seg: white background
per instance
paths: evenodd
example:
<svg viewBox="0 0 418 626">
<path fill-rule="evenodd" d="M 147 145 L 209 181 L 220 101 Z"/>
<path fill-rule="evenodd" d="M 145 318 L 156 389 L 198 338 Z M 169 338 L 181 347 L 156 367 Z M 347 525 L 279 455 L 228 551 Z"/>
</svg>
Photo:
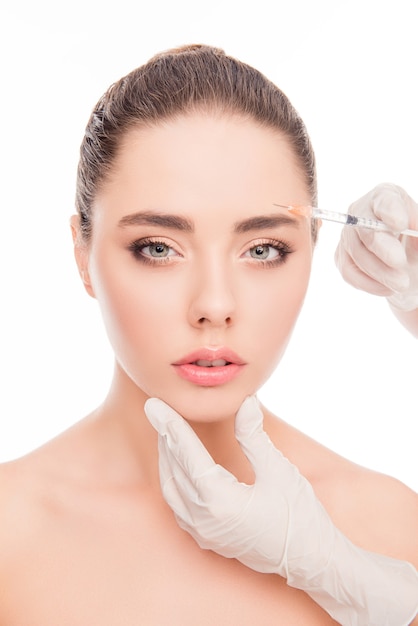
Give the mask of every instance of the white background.
<svg viewBox="0 0 418 626">
<path fill-rule="evenodd" d="M 103 0 L 74 3 L 12 0 L 0 8 L 1 108 L 1 259 L 1 325 L 0 462 L 21 455 L 68 427 L 102 401 L 111 377 L 112 358 L 96 303 L 85 295 L 73 262 L 68 221 L 72 213 L 78 148 L 91 108 L 108 85 L 146 60 L 158 51 L 184 43 L 203 42 L 218 46 L 257 67 L 285 91 L 304 119 L 316 149 L 321 207 L 344 212 L 350 203 L 381 181 L 397 182 L 418 200 L 417 150 L 418 140 L 418 42 L 415 0 L 305 0 L 237 0 L 137 2 Z M 392 475 L 418 490 L 417 427 L 417 341 L 397 322 L 382 299 L 358 292 L 342 281 L 332 261 L 341 226 L 329 223 L 322 226 L 308 299 L 287 352 L 275 375 L 259 395 L 273 411 L 322 443 L 358 463 Z"/>
</svg>

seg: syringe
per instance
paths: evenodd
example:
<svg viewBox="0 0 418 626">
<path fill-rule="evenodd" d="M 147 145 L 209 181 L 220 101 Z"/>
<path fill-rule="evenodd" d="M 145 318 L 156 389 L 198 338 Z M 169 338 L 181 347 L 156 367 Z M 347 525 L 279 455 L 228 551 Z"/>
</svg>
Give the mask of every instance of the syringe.
<svg viewBox="0 0 418 626">
<path fill-rule="evenodd" d="M 354 226 L 394 233 L 394 231 L 381 221 L 353 215 L 350 214 L 324 210 L 307 205 L 284 205 L 273 203 L 274 206 L 288 209 L 292 213 L 309 218 L 320 219 L 341 223 L 345 225 L 349 225 Z M 418 237 L 418 231 L 411 229 L 405 229 L 394 234 L 405 235 L 414 237 Z"/>
</svg>

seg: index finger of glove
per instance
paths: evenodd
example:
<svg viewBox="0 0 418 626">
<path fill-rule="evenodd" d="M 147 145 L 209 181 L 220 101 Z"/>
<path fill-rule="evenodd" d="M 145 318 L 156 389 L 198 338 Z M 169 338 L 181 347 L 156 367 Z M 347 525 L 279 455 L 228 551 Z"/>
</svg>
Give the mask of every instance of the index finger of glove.
<svg viewBox="0 0 418 626">
<path fill-rule="evenodd" d="M 168 447 L 166 437 L 159 435 L 159 464 L 161 489 L 165 500 L 177 517 L 185 524 L 189 526 L 193 525 L 193 506 L 199 502 L 199 495 L 195 487 L 183 469 L 172 455 L 170 448 Z"/>
<path fill-rule="evenodd" d="M 261 469 L 267 465 L 269 454 L 273 448 L 277 451 L 273 446 L 272 442 L 263 428 L 263 413 L 255 396 L 252 396 L 245 399 L 238 411 L 235 420 L 235 435 L 244 453 L 250 462 L 256 475 L 259 475 Z"/>
<path fill-rule="evenodd" d="M 211 456 L 188 423 L 175 411 L 164 402 L 156 398 L 149 398 L 145 404 L 144 409 L 149 420 L 154 427 L 165 439 L 171 454 L 189 477 L 193 479 L 199 477 L 203 474 L 211 469 L 215 464 Z"/>
<path fill-rule="evenodd" d="M 395 232 L 399 232 L 411 226 L 410 219 L 413 206 L 415 204 L 408 194 L 400 187 L 389 183 L 385 183 L 376 187 L 372 192 L 372 205 L 373 211 L 377 218 L 385 223 Z"/>
<path fill-rule="evenodd" d="M 403 189 L 395 185 L 388 183 L 384 183 L 377 186 L 359 199 L 350 205 L 348 212 L 353 215 L 373 219 L 377 219 L 383 221 L 389 228 L 395 232 L 399 232 L 409 226 L 409 204 L 411 200 Z"/>
<path fill-rule="evenodd" d="M 357 231 L 358 238 L 366 248 L 389 268 L 401 271 L 405 269 L 407 264 L 407 259 L 404 247 L 396 234 L 392 233 L 368 229 L 359 227 Z"/>
<path fill-rule="evenodd" d="M 407 258 L 404 247 L 395 234 L 358 227 L 347 226 L 343 229 L 337 249 L 335 260 L 343 276 L 345 268 L 344 264 L 347 260 L 347 255 L 361 271 L 384 284 L 391 289 L 402 289 L 408 281 L 406 273 Z"/>
<path fill-rule="evenodd" d="M 236 436 L 245 454 L 251 463 L 257 478 L 256 484 L 266 490 L 275 497 L 287 495 L 292 497 L 305 482 L 296 466 L 291 463 L 273 443 L 263 427 L 263 413 L 256 397 L 252 396 L 246 399 L 239 409 L 236 418 Z"/>
</svg>

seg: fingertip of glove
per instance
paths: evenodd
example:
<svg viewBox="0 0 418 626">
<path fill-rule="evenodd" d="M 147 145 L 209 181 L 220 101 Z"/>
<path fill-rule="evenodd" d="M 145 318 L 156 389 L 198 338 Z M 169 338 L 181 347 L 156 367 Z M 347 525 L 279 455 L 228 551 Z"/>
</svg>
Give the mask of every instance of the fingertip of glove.
<svg viewBox="0 0 418 626">
<path fill-rule="evenodd" d="M 259 401 L 256 395 L 250 395 L 245 398 L 240 407 L 237 414 L 246 414 L 248 413 L 253 414 L 254 411 L 260 411 L 260 406 Z"/>
<path fill-rule="evenodd" d="M 166 403 L 158 398 L 153 397 L 146 400 L 144 407 L 144 411 L 146 416 L 151 424 L 160 434 L 164 434 L 167 429 L 167 425 L 170 420 L 173 420 L 173 416 L 175 413 Z"/>
<path fill-rule="evenodd" d="M 159 421 L 157 417 L 158 409 L 159 402 L 157 398 L 150 398 L 145 401 L 144 407 L 144 411 L 146 416 L 148 420 L 154 428 L 158 431 L 159 429 Z"/>
<path fill-rule="evenodd" d="M 391 184 L 384 184 L 377 187 L 374 202 L 374 212 L 377 218 L 385 222 L 391 228 L 395 231 L 400 231 L 408 227 L 409 218 L 407 202 L 402 193 L 401 189 L 395 185 Z"/>
<path fill-rule="evenodd" d="M 247 396 L 241 405 L 237 413 L 235 421 L 235 433 L 238 439 L 241 436 L 250 434 L 256 430 L 262 425 L 263 419 L 263 414 L 261 410 L 259 402 L 256 396 L 252 395 L 253 396 Z"/>
</svg>

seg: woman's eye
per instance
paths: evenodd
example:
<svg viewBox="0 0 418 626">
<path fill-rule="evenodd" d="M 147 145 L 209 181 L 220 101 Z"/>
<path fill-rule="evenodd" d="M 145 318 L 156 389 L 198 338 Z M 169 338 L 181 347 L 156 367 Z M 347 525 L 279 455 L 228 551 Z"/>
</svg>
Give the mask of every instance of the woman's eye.
<svg viewBox="0 0 418 626">
<path fill-rule="evenodd" d="M 252 258 L 264 260 L 271 260 L 275 258 L 279 255 L 279 251 L 270 244 L 259 244 L 249 249 L 249 253 Z"/>
<path fill-rule="evenodd" d="M 260 262 L 261 266 L 273 267 L 285 262 L 288 256 L 292 251 L 291 247 L 283 241 L 273 241 L 269 242 L 261 242 L 250 247 L 243 255 L 246 258 L 254 259 Z"/>
<path fill-rule="evenodd" d="M 163 243 L 152 243 L 142 248 L 142 253 L 149 256 L 157 258 L 163 258 L 173 255 L 169 253 L 174 251 L 167 245 Z"/>
<path fill-rule="evenodd" d="M 178 256 L 177 252 L 170 246 L 166 243 L 161 241 L 153 241 L 148 239 L 136 240 L 129 246 L 129 250 L 131 251 L 135 258 L 141 261 L 150 263 L 167 261 L 174 257 Z"/>
<path fill-rule="evenodd" d="M 259 262 L 261 267 L 275 267 L 285 262 L 291 252 L 293 251 L 290 245 L 284 241 L 275 241 L 261 241 L 247 249 L 243 256 L 248 259 L 255 259 Z"/>
</svg>

